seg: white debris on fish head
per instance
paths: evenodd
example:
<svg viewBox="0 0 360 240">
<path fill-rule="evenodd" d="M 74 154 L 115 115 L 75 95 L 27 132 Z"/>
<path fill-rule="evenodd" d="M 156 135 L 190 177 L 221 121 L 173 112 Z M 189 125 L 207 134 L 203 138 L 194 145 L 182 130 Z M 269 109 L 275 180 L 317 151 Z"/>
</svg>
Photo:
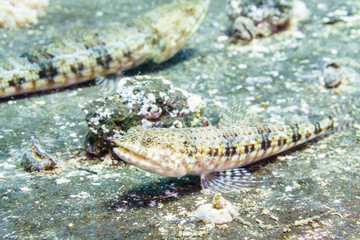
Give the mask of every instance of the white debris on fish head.
<svg viewBox="0 0 360 240">
<path fill-rule="evenodd" d="M 147 171 L 161 175 L 179 177 L 187 174 L 188 171 L 186 161 L 186 155 L 183 154 L 184 150 L 184 144 L 185 140 L 183 136 L 176 131 L 177 129 L 142 128 L 138 127 L 132 128 L 120 138 L 114 141 L 117 146 L 113 149 L 115 154 L 125 161 Z"/>
</svg>

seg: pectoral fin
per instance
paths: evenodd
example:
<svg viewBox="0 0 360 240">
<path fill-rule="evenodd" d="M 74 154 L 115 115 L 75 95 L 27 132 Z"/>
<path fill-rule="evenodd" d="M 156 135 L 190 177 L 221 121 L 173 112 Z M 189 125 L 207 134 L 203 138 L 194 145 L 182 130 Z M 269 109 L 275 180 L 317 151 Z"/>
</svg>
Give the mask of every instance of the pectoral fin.
<svg viewBox="0 0 360 240">
<path fill-rule="evenodd" d="M 239 191 L 244 188 L 253 187 L 257 183 L 263 182 L 256 180 L 252 177 L 250 172 L 243 168 L 239 168 L 237 169 L 232 169 L 222 172 L 215 172 L 201 175 L 201 182 L 202 188 L 205 193 L 213 192 L 214 193 L 226 193 L 234 191 Z"/>
</svg>

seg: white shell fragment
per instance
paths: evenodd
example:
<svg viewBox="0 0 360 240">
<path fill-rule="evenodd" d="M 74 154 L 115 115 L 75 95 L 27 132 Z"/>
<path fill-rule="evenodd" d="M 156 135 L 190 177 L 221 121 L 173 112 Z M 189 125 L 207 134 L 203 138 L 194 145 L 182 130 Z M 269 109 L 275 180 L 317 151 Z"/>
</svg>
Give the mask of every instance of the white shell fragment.
<svg viewBox="0 0 360 240">
<path fill-rule="evenodd" d="M 221 194 L 215 194 L 213 201 L 211 204 L 205 204 L 200 206 L 195 212 L 195 216 L 205 222 L 209 223 L 220 224 L 224 224 L 232 221 L 237 218 L 240 214 L 230 202 L 221 196 Z"/>
</svg>

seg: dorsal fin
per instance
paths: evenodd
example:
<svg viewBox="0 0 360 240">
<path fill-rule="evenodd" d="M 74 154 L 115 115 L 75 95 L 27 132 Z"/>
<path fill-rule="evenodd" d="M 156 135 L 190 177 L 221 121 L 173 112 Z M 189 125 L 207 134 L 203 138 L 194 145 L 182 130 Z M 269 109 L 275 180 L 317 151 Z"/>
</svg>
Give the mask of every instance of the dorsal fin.
<svg viewBox="0 0 360 240">
<path fill-rule="evenodd" d="M 341 130 L 345 130 L 351 128 L 354 124 L 359 122 L 359 118 L 355 116 L 358 116 L 360 111 L 360 97 L 354 97 L 347 102 L 337 108 L 335 108 L 329 117 L 331 117 L 334 121 L 334 130 L 336 131 Z"/>
<path fill-rule="evenodd" d="M 231 107 L 233 108 L 228 108 L 223 110 L 221 115 L 219 117 L 218 127 L 227 127 L 243 125 L 252 125 L 257 123 L 263 122 L 263 118 L 261 114 L 250 113 L 248 110 L 242 109 L 238 107 Z"/>
</svg>

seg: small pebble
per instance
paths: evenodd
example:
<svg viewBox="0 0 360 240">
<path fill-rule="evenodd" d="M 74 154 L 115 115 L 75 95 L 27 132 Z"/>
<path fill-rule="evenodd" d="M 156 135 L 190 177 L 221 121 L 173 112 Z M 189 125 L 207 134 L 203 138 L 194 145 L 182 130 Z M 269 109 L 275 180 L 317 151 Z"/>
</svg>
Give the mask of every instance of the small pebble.
<svg viewBox="0 0 360 240">
<path fill-rule="evenodd" d="M 341 85 L 342 84 L 347 84 L 355 82 L 359 77 L 359 75 L 356 71 L 349 67 L 343 67 L 339 65 L 336 63 L 332 63 L 327 65 L 326 65 L 320 78 L 320 83 L 327 88 L 335 88 Z"/>
</svg>

